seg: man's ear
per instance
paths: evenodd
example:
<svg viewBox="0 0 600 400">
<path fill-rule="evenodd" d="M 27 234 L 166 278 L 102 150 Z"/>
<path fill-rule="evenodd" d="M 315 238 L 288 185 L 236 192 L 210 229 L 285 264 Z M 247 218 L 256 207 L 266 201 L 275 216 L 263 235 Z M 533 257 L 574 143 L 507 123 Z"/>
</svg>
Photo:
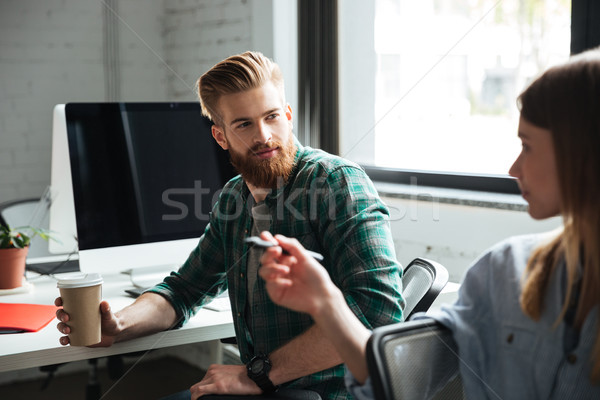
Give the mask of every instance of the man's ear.
<svg viewBox="0 0 600 400">
<path fill-rule="evenodd" d="M 224 130 L 216 125 L 213 124 L 211 128 L 212 135 L 213 137 L 216 141 L 224 150 L 228 150 L 228 144 L 225 135 Z"/>
<path fill-rule="evenodd" d="M 288 121 L 288 124 L 290 128 L 290 131 L 294 132 L 293 131 L 293 116 L 292 109 L 290 105 L 291 104 L 287 104 L 285 108 L 285 115 Z"/>
</svg>

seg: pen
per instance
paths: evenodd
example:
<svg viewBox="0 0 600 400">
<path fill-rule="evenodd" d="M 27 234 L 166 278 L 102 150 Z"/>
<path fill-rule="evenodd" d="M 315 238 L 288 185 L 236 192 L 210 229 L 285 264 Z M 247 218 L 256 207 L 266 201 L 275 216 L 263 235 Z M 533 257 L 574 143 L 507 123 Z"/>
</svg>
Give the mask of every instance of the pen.
<svg viewBox="0 0 600 400">
<path fill-rule="evenodd" d="M 248 237 L 243 241 L 259 247 L 266 248 L 272 247 L 277 245 L 269 241 L 262 240 L 262 239 L 256 236 Z M 320 254 L 309 250 L 305 250 L 310 256 L 319 261 L 323 261 L 324 257 Z M 284 254 L 290 254 L 284 249 L 282 249 Z"/>
</svg>

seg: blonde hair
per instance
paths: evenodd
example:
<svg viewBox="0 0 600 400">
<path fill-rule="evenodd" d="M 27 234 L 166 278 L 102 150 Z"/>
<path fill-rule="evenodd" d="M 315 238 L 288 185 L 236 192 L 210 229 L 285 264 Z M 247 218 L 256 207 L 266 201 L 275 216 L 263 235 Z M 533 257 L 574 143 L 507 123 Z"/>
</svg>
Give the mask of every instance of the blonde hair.
<svg viewBox="0 0 600 400">
<path fill-rule="evenodd" d="M 280 90 L 282 104 L 285 104 L 284 85 L 283 76 L 278 65 L 259 52 L 248 51 L 241 54 L 232 56 L 218 63 L 200 77 L 197 82 L 197 88 L 203 114 L 219 126 L 223 123 L 218 110 L 218 103 L 221 95 L 237 93 L 260 87 L 270 81 Z"/>
<path fill-rule="evenodd" d="M 564 222 L 564 228 L 555 239 L 536 249 L 528 262 L 525 282 L 520 301 L 524 314 L 538 321 L 543 311 L 545 294 L 550 276 L 564 259 L 566 264 L 567 288 L 562 310 L 556 321 L 557 326 L 564 317 L 569 306 L 569 300 L 580 283 L 574 326 L 579 331 L 591 309 L 600 303 L 600 201 L 600 47 L 573 57 L 565 64 L 551 68 L 538 78 L 518 98 L 522 117 L 535 125 L 550 130 L 553 139 L 561 197 L 561 212 Z M 596 338 L 592 359 L 593 366 L 591 378 L 592 382 L 600 382 L 600 333 Z"/>
</svg>

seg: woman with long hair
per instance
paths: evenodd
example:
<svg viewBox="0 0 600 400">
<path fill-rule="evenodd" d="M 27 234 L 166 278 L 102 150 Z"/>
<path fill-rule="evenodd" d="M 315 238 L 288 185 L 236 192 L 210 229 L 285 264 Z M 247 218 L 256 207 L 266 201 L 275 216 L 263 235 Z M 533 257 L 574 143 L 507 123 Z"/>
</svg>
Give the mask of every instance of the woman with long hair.
<svg viewBox="0 0 600 400">
<path fill-rule="evenodd" d="M 509 238 L 486 251 L 467 271 L 455 303 L 427 316 L 434 318 L 451 330 L 459 351 L 463 384 L 467 398 L 496 398 L 529 399 L 535 398 L 574 399 L 600 398 L 600 49 L 593 49 L 573 57 L 566 63 L 549 69 L 526 88 L 517 100 L 521 112 L 518 135 L 522 142 L 522 151 L 508 172 L 516 178 L 532 218 L 541 219 L 562 215 L 563 227 L 558 231 Z M 267 283 L 267 289 L 274 303 L 310 314 L 322 331 L 329 337 L 349 369 L 349 388 L 356 398 L 373 398 L 365 357 L 366 342 L 371 334 L 352 314 L 339 290 L 333 284 L 325 271 L 295 240 L 263 233 L 262 238 L 278 242 L 279 246 L 268 249 L 263 256 L 260 274 Z M 282 249 L 291 254 L 283 256 Z"/>
</svg>

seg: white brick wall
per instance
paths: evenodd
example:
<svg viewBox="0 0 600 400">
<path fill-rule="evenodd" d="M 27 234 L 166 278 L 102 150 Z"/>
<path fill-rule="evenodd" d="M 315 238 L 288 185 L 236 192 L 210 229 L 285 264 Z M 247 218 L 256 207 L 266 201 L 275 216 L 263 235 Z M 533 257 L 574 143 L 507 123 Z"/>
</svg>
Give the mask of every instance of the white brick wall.
<svg viewBox="0 0 600 400">
<path fill-rule="evenodd" d="M 174 72 L 168 74 L 169 86 L 169 97 L 181 101 L 193 101 L 197 99 L 194 87 L 197 80 L 201 75 L 215 64 L 228 56 L 251 49 L 251 15 L 252 9 L 248 0 L 184 0 L 165 3 L 165 31 L 164 41 L 167 58 Z"/>
<path fill-rule="evenodd" d="M 52 107 L 57 103 L 92 101 L 105 101 L 106 95 L 104 91 L 102 2 L 94 0 L 0 0 L 0 202 L 41 195 L 50 178 Z M 135 0 L 118 0 L 117 13 L 119 17 L 119 48 L 121 85 L 119 101 L 196 101 L 194 85 L 200 75 L 217 62 L 229 55 L 251 49 L 251 9 L 249 0 L 147 0 L 141 3 Z"/>
<path fill-rule="evenodd" d="M 118 5 L 121 72 L 121 101 L 168 101 L 173 99 L 168 97 L 165 61 L 164 43 L 162 38 L 163 32 L 164 11 L 163 0 L 146 0 L 142 2 L 134 0 L 119 0 Z"/>
<path fill-rule="evenodd" d="M 54 104 L 67 101 L 101 100 L 103 96 L 102 69 L 102 45 L 100 32 L 102 23 L 99 2 L 71 0 L 48 0 L 43 2 L 31 0 L 3 0 L 0 4 L 0 134 L 0 201 L 41 195 L 45 187 L 49 184 L 50 172 L 51 117 Z"/>
</svg>

